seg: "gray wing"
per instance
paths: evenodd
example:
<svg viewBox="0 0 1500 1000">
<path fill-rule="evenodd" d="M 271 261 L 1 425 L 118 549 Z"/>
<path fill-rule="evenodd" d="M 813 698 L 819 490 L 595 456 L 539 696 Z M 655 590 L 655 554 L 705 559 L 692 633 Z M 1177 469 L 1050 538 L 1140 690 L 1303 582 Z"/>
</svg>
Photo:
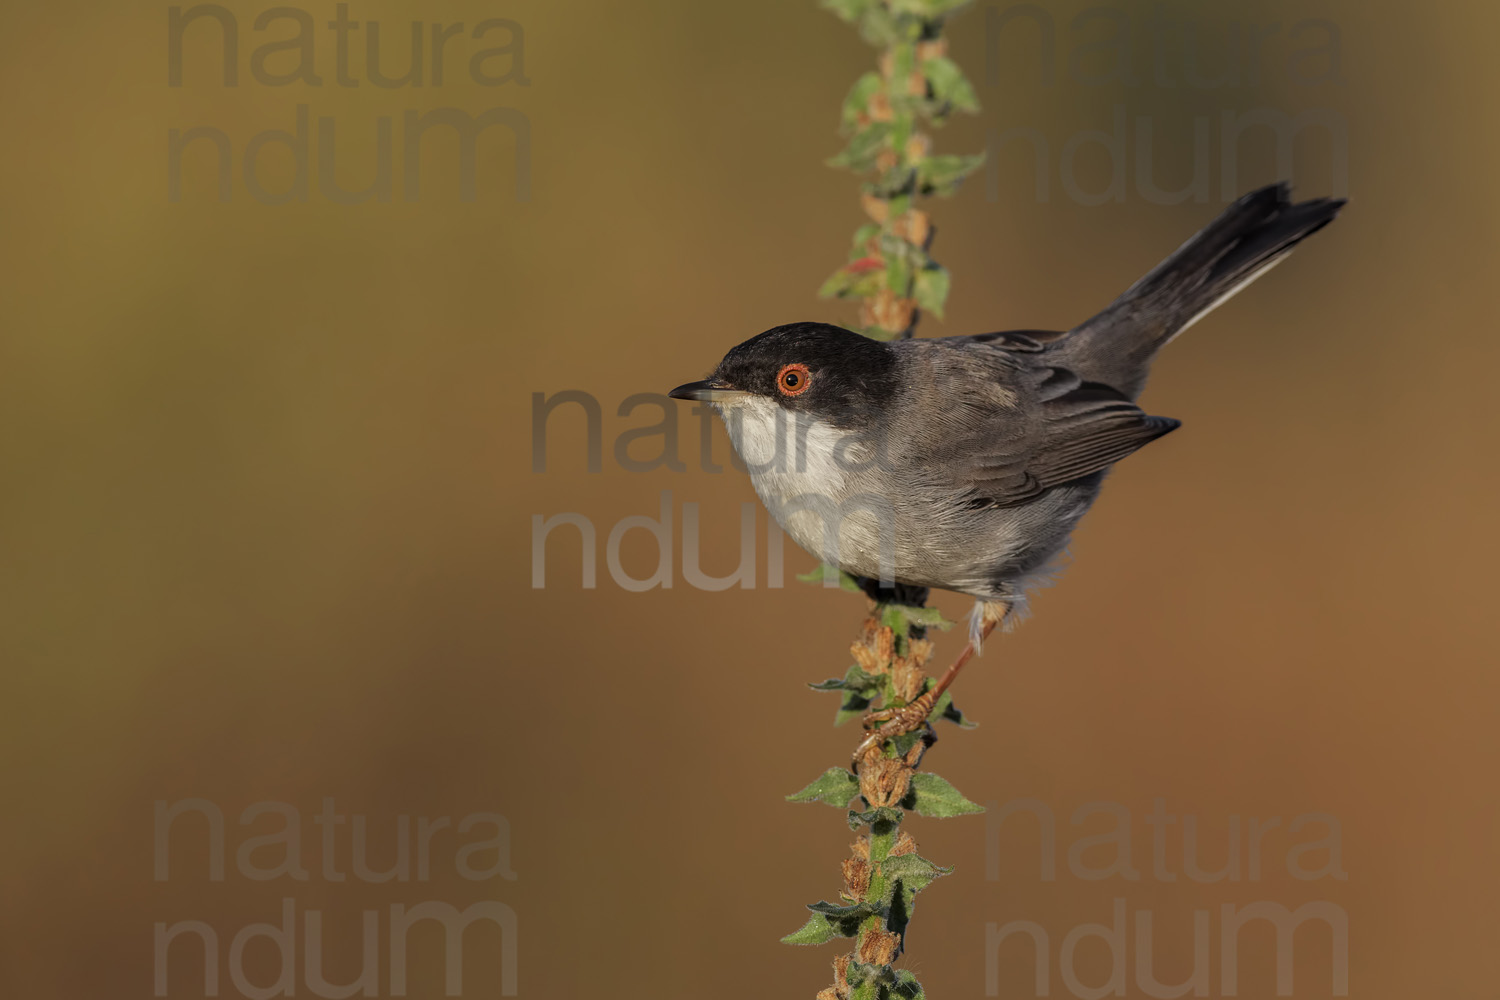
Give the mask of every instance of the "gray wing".
<svg viewBox="0 0 1500 1000">
<path fill-rule="evenodd" d="M 1018 372 L 1016 408 L 992 411 L 990 418 L 972 429 L 953 451 L 960 473 L 959 485 L 972 493 L 973 503 L 1002 507 L 1023 504 L 1050 489 L 1107 470 L 1110 466 L 1181 425 L 1178 420 L 1147 415 L 1120 391 L 1098 383 L 1086 382 L 1073 372 L 1053 365 Z"/>
</svg>

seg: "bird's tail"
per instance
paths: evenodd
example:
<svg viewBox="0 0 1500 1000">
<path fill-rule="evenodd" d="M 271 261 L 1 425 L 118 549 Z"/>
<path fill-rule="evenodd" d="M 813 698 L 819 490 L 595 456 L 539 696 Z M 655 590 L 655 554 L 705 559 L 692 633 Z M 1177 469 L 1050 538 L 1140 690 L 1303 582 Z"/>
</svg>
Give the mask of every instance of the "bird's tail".
<svg viewBox="0 0 1500 1000">
<path fill-rule="evenodd" d="M 1090 356 L 1096 365 L 1109 369 L 1115 380 L 1109 383 L 1135 396 L 1144 383 L 1147 366 L 1157 350 L 1283 260 L 1297 244 L 1333 221 L 1346 202 L 1342 199 L 1318 199 L 1295 204 L 1290 201 L 1290 186 L 1281 182 L 1246 195 L 1123 294 L 1103 312 L 1071 332 L 1069 348 Z"/>
</svg>

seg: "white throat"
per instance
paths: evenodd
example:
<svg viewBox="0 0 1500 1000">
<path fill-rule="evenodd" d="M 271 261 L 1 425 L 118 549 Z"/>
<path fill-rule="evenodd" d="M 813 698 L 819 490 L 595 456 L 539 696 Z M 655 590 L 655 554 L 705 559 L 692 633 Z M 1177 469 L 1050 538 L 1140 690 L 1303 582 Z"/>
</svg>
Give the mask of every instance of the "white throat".
<svg viewBox="0 0 1500 1000">
<path fill-rule="evenodd" d="M 851 469 L 858 464 L 858 449 L 853 432 L 843 431 L 824 419 L 805 413 L 789 411 L 767 397 L 749 395 L 716 404 L 734 446 L 747 467 L 758 492 L 766 499 L 787 500 L 806 493 L 835 499 L 843 492 Z"/>
<path fill-rule="evenodd" d="M 747 466 L 753 486 L 772 516 L 800 546 L 827 562 L 847 567 L 872 561 L 877 550 L 888 549 L 894 532 L 890 516 L 881 514 L 889 500 L 870 494 L 881 477 L 872 474 L 874 450 L 866 438 L 810 414 L 790 411 L 768 398 L 749 395 L 714 404 L 725 422 L 733 445 Z"/>
</svg>

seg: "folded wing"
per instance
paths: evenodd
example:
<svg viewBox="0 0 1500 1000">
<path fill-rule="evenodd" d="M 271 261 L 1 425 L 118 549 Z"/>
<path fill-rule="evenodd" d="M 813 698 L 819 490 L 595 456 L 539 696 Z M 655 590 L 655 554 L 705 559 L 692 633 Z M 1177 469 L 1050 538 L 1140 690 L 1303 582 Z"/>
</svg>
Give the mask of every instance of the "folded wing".
<svg viewBox="0 0 1500 1000">
<path fill-rule="evenodd" d="M 1119 391 L 1101 384 L 1085 382 L 1064 368 L 1044 368 L 1037 373 L 1035 384 L 1041 401 L 1030 419 L 1017 429 L 1013 414 L 997 414 L 997 421 L 1007 422 L 1009 426 L 991 428 L 988 437 L 981 428 L 954 452 L 964 466 L 960 485 L 972 494 L 974 504 L 1002 507 L 1024 503 L 1050 489 L 1106 470 L 1115 463 L 1180 426 L 1178 420 L 1148 415 Z"/>
</svg>

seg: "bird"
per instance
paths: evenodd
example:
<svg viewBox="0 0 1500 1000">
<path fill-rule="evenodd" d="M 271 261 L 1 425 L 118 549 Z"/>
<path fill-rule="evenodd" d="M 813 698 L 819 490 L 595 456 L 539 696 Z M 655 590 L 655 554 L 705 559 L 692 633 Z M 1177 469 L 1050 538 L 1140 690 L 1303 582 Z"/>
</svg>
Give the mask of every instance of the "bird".
<svg viewBox="0 0 1500 1000">
<path fill-rule="evenodd" d="M 807 321 L 776 326 L 730 349 L 707 378 L 671 389 L 671 398 L 708 402 L 722 419 L 760 499 L 783 530 L 810 553 L 853 577 L 871 595 L 936 588 L 974 597 L 968 645 L 935 685 L 912 703 L 866 716 L 869 735 L 855 755 L 923 725 L 936 702 L 995 627 L 1024 611 L 1028 592 L 1051 578 L 1076 526 L 1098 497 L 1111 466 L 1181 426 L 1177 419 L 1147 414 L 1137 403 L 1160 349 L 1285 259 L 1302 241 L 1331 223 L 1347 203 L 1339 197 L 1292 202 L 1290 185 L 1280 182 L 1246 194 L 1094 317 L 1066 331 L 1019 330 L 975 335 L 881 341 L 832 325 Z"/>
</svg>

